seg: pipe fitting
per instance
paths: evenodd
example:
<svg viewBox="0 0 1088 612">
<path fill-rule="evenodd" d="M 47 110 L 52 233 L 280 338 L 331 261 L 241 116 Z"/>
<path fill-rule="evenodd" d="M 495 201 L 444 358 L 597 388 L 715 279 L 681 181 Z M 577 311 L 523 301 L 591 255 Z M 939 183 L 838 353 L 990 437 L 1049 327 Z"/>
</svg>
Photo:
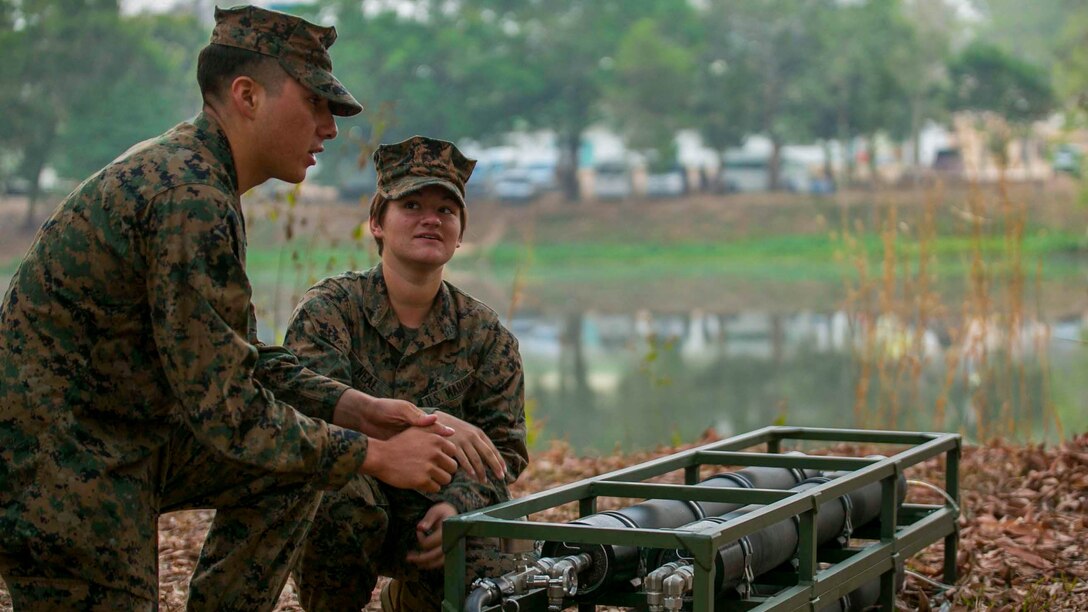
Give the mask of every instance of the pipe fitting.
<svg viewBox="0 0 1088 612">
<path fill-rule="evenodd" d="M 472 583 L 473 589 L 467 597 L 464 606 L 465 612 L 479 612 L 485 606 L 495 603 L 501 599 L 501 591 L 497 583 L 489 579 L 478 579 Z"/>
<path fill-rule="evenodd" d="M 549 569 L 548 575 L 547 592 L 549 603 L 549 609 L 561 610 L 563 601 L 566 597 L 570 597 L 576 594 L 578 589 L 578 573 L 587 568 L 592 561 L 592 557 L 587 552 L 562 558 Z"/>
<path fill-rule="evenodd" d="M 466 600 L 466 610 L 472 609 L 496 603 L 505 597 L 524 594 L 533 588 L 544 588 L 548 586 L 549 580 L 549 574 L 556 562 L 554 558 L 542 558 L 532 562 L 526 561 L 523 567 L 519 562 L 519 569 L 494 579 L 482 578 L 473 582 L 473 591 Z"/>
<path fill-rule="evenodd" d="M 692 590 L 694 575 L 694 567 L 688 563 L 683 566 L 679 568 L 664 580 L 664 589 L 665 595 L 664 604 L 665 610 L 682 610 L 684 602 L 684 596 Z"/>
<path fill-rule="evenodd" d="M 665 579 L 685 564 L 680 561 L 674 561 L 665 564 L 650 572 L 643 580 L 643 589 L 646 596 L 648 608 L 649 612 L 662 612 L 664 609 L 664 592 L 663 587 Z"/>
</svg>

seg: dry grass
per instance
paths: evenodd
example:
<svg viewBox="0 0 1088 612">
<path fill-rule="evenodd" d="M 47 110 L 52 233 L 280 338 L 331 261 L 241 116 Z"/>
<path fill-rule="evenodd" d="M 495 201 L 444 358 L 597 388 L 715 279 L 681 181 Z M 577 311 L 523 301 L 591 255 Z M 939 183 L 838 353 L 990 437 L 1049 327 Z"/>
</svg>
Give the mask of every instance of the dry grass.
<svg viewBox="0 0 1088 612">
<path fill-rule="evenodd" d="M 1016 436 L 1018 423 L 1027 415 L 1041 414 L 1057 440 L 1063 437 L 1062 424 L 1051 402 L 1046 347 L 1050 333 L 1038 300 L 1041 262 L 1024 260 L 1023 242 L 1030 215 L 1037 213 L 1028 206 L 1031 194 L 1000 183 L 990 190 L 971 185 L 964 195 L 965 208 L 956 211 L 954 223 L 937 223 L 938 216 L 947 214 L 947 195 L 939 189 L 927 192 L 919 205 L 904 207 L 893 201 L 874 209 L 870 226 L 858 219 L 844 220 L 840 231 L 844 259 L 855 272 L 846 277 L 845 306 L 855 324 L 859 376 L 855 391 L 854 417 L 857 424 L 904 423 L 904 415 L 932 411 L 935 423 L 943 423 L 950 406 L 950 393 L 955 385 L 969 390 L 967 404 L 973 429 L 962 432 L 982 441 Z M 965 286 L 953 298 L 939 290 L 938 255 L 932 246 L 942 231 L 968 237 Z M 943 368 L 942 392 L 934 399 L 921 396 L 923 371 L 934 366 Z M 1030 395 L 1025 365 L 1029 359 L 1036 359 L 1043 383 L 1039 395 Z M 860 236 L 872 231 L 879 232 L 883 248 L 881 256 L 873 259 L 861 246 Z M 946 335 L 944 355 L 926 348 L 935 327 Z M 1003 246 L 996 254 L 986 251 L 983 244 L 998 239 Z M 1026 271 L 1036 270 L 1032 279 Z"/>
</svg>

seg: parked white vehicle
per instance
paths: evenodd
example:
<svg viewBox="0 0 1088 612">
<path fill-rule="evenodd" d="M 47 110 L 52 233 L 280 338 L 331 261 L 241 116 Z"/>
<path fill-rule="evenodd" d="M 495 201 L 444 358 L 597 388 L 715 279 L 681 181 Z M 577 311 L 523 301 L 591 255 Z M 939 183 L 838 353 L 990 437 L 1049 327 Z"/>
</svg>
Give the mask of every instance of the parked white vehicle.
<svg viewBox="0 0 1088 612">
<path fill-rule="evenodd" d="M 500 173 L 495 181 L 493 188 L 494 196 L 501 201 L 512 202 L 527 202 L 537 197 L 539 189 L 532 176 L 527 170 L 519 168 L 511 168 Z"/>
<path fill-rule="evenodd" d="M 768 191 L 770 189 L 769 180 L 769 157 L 727 156 L 719 178 L 719 186 L 722 191 L 735 193 Z M 796 192 L 809 191 L 810 176 L 808 171 L 803 164 L 784 157 L 780 160 L 779 173 L 779 185 L 781 189 Z"/>
<path fill-rule="evenodd" d="M 649 197 L 677 197 L 682 196 L 685 192 L 685 179 L 682 171 L 677 169 L 666 172 L 648 174 L 646 178 L 645 191 L 645 195 Z"/>
<path fill-rule="evenodd" d="M 541 162 L 531 162 L 521 167 L 538 190 L 540 192 L 558 189 L 558 182 L 557 169 L 555 163 Z"/>
<path fill-rule="evenodd" d="M 601 164 L 595 168 L 593 187 L 593 194 L 598 199 L 626 199 L 632 195 L 632 183 L 629 169 L 624 164 Z"/>
</svg>

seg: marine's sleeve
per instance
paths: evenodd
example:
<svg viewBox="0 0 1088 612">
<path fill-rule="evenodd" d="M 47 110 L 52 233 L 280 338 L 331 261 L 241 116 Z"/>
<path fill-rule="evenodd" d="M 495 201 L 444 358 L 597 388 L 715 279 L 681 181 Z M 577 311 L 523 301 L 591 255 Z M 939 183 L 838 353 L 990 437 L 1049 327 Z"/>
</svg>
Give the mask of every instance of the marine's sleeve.
<svg viewBox="0 0 1088 612">
<path fill-rule="evenodd" d="M 258 361 L 255 371 L 255 377 L 263 385 L 271 390 L 279 400 L 286 402 L 305 414 L 331 423 L 335 406 L 342 394 L 349 388 L 347 384 L 321 375 L 302 364 L 294 353 L 284 346 L 266 345 L 256 337 L 256 320 L 254 310 L 251 304 L 250 309 L 250 332 L 249 342 L 258 348 Z"/>
<path fill-rule="evenodd" d="M 309 474 L 328 487 L 338 487 L 359 470 L 365 458 L 367 440 L 364 435 L 309 418 L 280 401 L 254 378 L 260 352 L 248 339 L 251 290 L 241 256 L 244 239 L 242 220 L 226 194 L 206 185 L 184 185 L 159 194 L 145 209 L 141 247 L 147 267 L 147 288 L 154 337 L 160 360 L 172 390 L 182 407 L 183 418 L 198 441 L 234 460 L 274 473 Z"/>
<path fill-rule="evenodd" d="M 331 281 L 325 280 L 307 291 L 297 306 L 288 324 L 284 343 L 297 357 L 302 366 L 345 385 L 351 384 L 352 322 L 342 306 L 351 304 L 348 294 Z M 331 421 L 334 406 L 328 406 L 326 411 L 316 404 L 300 408 L 310 416 Z"/>
<path fill-rule="evenodd" d="M 516 338 L 496 321 L 489 335 L 494 340 L 485 348 L 486 354 L 474 375 L 475 379 L 467 394 L 463 405 L 465 419 L 483 430 L 498 449 L 506 464 L 507 478 L 505 482 L 496 478 L 488 472 L 490 482 L 482 483 L 470 479 L 462 469 L 457 471 L 452 482 L 438 493 L 437 497 L 450 503 L 461 513 L 508 500 L 507 482 L 514 482 L 528 464 L 524 412 L 524 388 L 522 362 Z"/>
</svg>

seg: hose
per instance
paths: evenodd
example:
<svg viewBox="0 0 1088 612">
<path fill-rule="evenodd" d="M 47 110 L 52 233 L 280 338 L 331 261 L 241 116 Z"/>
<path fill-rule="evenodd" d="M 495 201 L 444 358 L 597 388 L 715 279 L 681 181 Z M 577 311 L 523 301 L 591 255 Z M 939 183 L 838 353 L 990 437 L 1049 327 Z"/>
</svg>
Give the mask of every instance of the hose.
<svg viewBox="0 0 1088 612">
<path fill-rule="evenodd" d="M 492 603 L 490 596 L 490 590 L 483 586 L 473 590 L 468 596 L 465 601 L 464 608 L 464 612 L 480 612 L 484 605 Z"/>
</svg>

